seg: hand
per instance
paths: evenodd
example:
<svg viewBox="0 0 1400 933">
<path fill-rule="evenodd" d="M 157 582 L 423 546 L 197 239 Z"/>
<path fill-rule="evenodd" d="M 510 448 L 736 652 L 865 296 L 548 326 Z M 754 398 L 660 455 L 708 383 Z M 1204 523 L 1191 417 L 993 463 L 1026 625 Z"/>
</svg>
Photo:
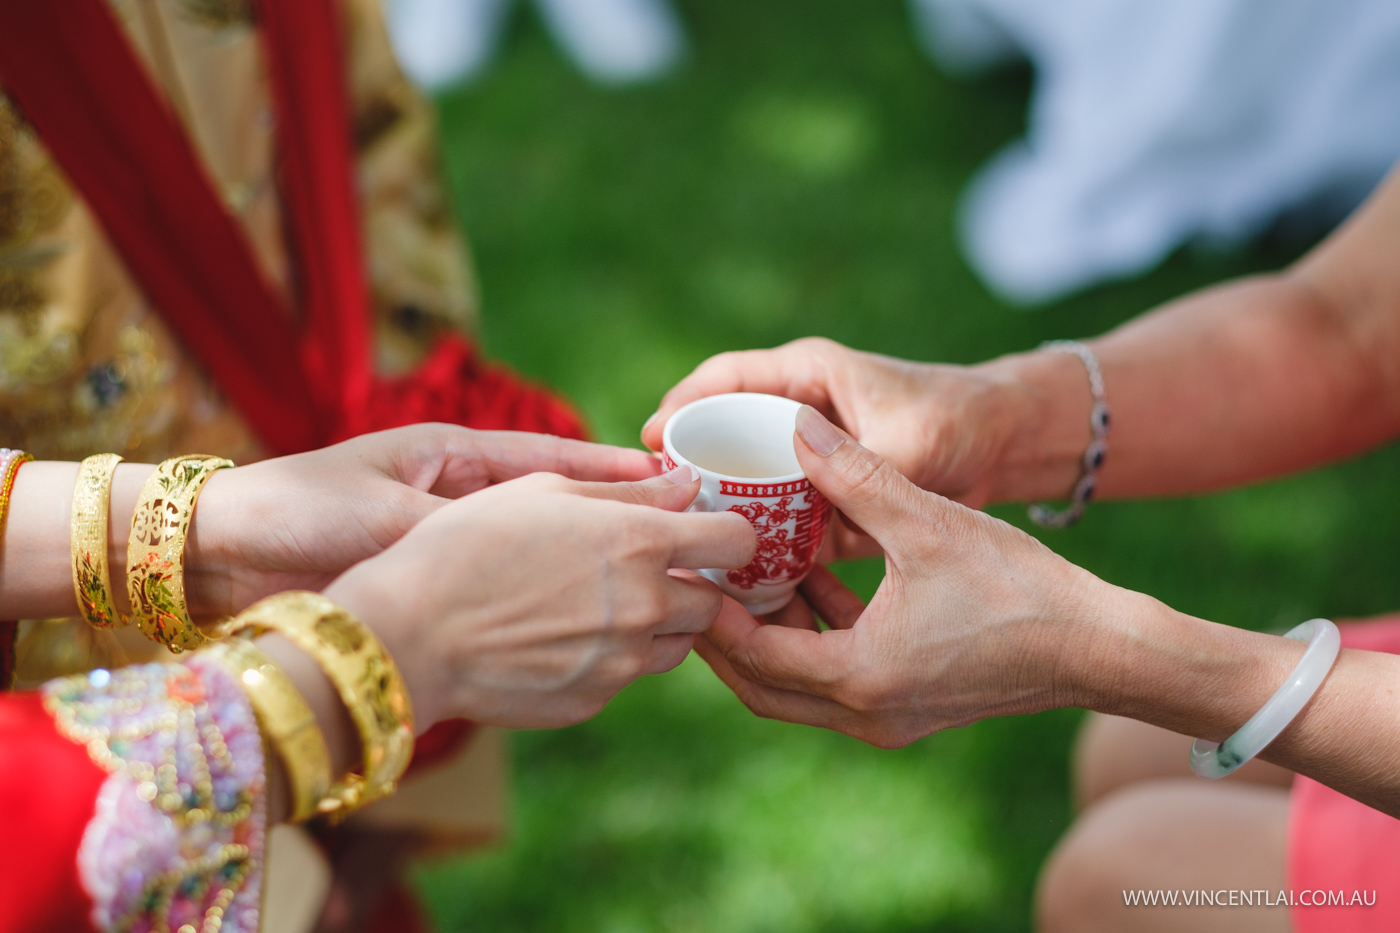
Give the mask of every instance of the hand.
<svg viewBox="0 0 1400 933">
<path fill-rule="evenodd" d="M 1084 657 L 1091 643 L 1095 618 L 1113 605 L 1116 591 L 1009 525 L 914 486 L 876 454 L 858 444 L 808 407 L 799 411 L 796 453 L 808 478 L 841 510 L 874 538 L 886 553 L 886 576 L 868 607 L 822 567 L 803 583 L 802 595 L 765 626 L 728 600 L 716 624 L 697 644 L 697 650 L 746 705 L 760 715 L 835 729 L 882 747 L 897 747 L 938 730 L 997 715 L 1029 712 L 1074 703 L 1074 680 L 1066 676 L 1065 657 Z M 832 628 L 817 632 L 812 609 Z"/>
<path fill-rule="evenodd" d="M 232 614 L 263 597 L 288 589 L 320 589 L 350 566 L 385 550 L 425 517 L 453 500 L 488 486 L 531 473 L 547 471 L 582 480 L 611 481 L 639 480 L 658 473 L 657 459 L 642 452 L 526 433 L 476 431 L 446 424 L 423 424 L 367 435 L 324 449 L 215 472 L 200 495 L 186 551 L 186 584 L 192 609 L 201 616 Z"/>
<path fill-rule="evenodd" d="M 812 406 L 917 484 L 974 507 L 984 505 L 991 493 L 992 470 L 1016 426 L 1007 397 L 1016 384 L 991 369 L 917 363 L 854 350 L 823 338 L 804 338 L 774 349 L 725 353 L 708 359 L 664 396 L 658 412 L 643 426 L 642 439 L 652 450 L 660 450 L 665 422 L 681 406 L 702 397 L 727 392 L 747 391 L 782 395 Z"/>
<path fill-rule="evenodd" d="M 688 466 L 640 483 L 584 483 L 544 473 L 507 482 L 440 508 L 382 554 L 353 567 L 324 593 L 375 628 L 404 673 L 421 729 L 452 715 L 515 728 L 556 727 L 594 716 L 615 693 L 638 676 L 672 669 L 690 652 L 694 634 L 710 627 L 722 604 L 718 588 L 686 568 L 741 568 L 751 559 L 756 543 L 750 522 L 735 513 L 680 513 L 700 489 Z"/>
</svg>

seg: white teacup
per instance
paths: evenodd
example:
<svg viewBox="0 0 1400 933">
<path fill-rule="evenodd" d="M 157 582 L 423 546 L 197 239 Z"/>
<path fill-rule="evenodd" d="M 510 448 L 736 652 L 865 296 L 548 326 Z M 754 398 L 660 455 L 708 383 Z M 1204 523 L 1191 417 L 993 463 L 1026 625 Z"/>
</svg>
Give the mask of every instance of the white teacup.
<svg viewBox="0 0 1400 933">
<path fill-rule="evenodd" d="M 801 580 L 810 572 L 830 518 L 831 504 L 807 480 L 793 452 L 794 421 L 801 403 L 776 396 L 753 393 L 732 393 L 703 398 L 681 408 L 668 420 L 663 433 L 663 459 L 668 470 L 687 463 L 700 473 L 701 489 L 690 511 L 736 511 L 750 520 L 758 535 L 758 548 L 752 563 L 738 570 L 711 569 L 699 571 L 755 615 L 775 611 L 788 603 Z"/>
</svg>

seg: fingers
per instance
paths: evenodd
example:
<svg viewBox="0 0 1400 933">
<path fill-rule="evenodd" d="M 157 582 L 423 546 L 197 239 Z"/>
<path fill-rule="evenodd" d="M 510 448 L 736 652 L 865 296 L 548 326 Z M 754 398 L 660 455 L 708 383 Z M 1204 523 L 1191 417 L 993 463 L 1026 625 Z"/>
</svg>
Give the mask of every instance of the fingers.
<svg viewBox="0 0 1400 933">
<path fill-rule="evenodd" d="M 895 534 L 912 520 L 925 519 L 929 510 L 953 509 L 957 508 L 940 497 L 923 492 L 875 453 L 865 448 L 808 405 L 797 413 L 794 450 L 808 478 L 841 512 L 886 550 Z"/>
<path fill-rule="evenodd" d="M 746 566 L 752 559 L 757 547 L 757 537 L 749 521 L 736 512 L 716 513 L 662 514 L 657 516 L 669 538 L 670 548 L 667 564 L 671 568 L 702 569 L 710 568 L 735 569 Z"/>
<path fill-rule="evenodd" d="M 581 482 L 568 487 L 570 491 L 586 497 L 647 506 L 673 512 L 682 511 L 690 505 L 699 491 L 699 473 L 690 465 L 681 465 L 673 470 L 644 480 L 632 482 Z"/>
<path fill-rule="evenodd" d="M 764 625 L 753 618 L 737 603 L 727 598 L 706 638 L 723 653 L 735 670 L 746 679 L 762 685 L 830 698 L 836 685 L 846 676 L 850 663 L 849 650 L 854 633 L 836 630 L 820 633 L 814 631 L 777 625 Z"/>
<path fill-rule="evenodd" d="M 776 625 L 818 632 L 820 628 L 817 618 L 813 613 L 808 603 L 800 594 L 794 594 L 792 599 L 783 607 L 763 617 L 763 621 L 771 625 Z"/>
<path fill-rule="evenodd" d="M 688 634 L 672 634 L 654 637 L 648 653 L 644 674 L 654 674 L 667 672 L 680 665 L 688 655 L 692 649 L 696 636 Z"/>
<path fill-rule="evenodd" d="M 454 498 L 467 494 L 484 485 L 498 483 L 533 473 L 548 472 L 583 481 L 616 482 L 645 480 L 661 471 L 656 458 L 646 452 L 526 432 L 500 431 L 472 431 L 461 428 L 461 435 L 453 440 L 441 472 L 431 491 L 437 495 Z"/>
<path fill-rule="evenodd" d="M 753 526 L 739 514 L 730 512 L 676 514 L 692 502 L 699 489 L 698 475 L 692 466 L 683 465 L 669 472 L 645 481 L 633 483 L 577 483 L 569 490 L 587 497 L 650 507 L 655 510 L 643 516 L 631 516 L 631 520 L 650 523 L 662 537 L 668 567 L 689 569 L 720 568 L 732 569 L 744 566 L 751 560 L 757 544 Z"/>
<path fill-rule="evenodd" d="M 485 432 L 493 435 L 499 447 L 491 458 L 493 483 L 534 472 L 550 472 L 583 481 L 614 483 L 645 480 L 662 472 L 657 457 L 643 451 L 524 432 Z"/>
<path fill-rule="evenodd" d="M 839 349 L 839 345 L 827 340 L 807 338 L 774 349 L 724 353 L 708 359 L 665 395 L 657 411 L 642 428 L 642 440 L 651 450 L 661 450 L 664 425 L 674 412 L 684 405 L 703 397 L 730 392 L 757 392 L 785 396 L 828 411 L 830 407 L 826 385 L 829 368 L 824 361 L 829 350 Z"/>
<path fill-rule="evenodd" d="M 694 649 L 719 677 L 751 711 L 762 717 L 815 726 L 854 734 L 856 722 L 852 712 L 829 699 L 766 686 L 749 680 L 738 673 L 722 651 L 710 641 L 706 635 L 695 637 Z"/>
<path fill-rule="evenodd" d="M 692 634 L 702 632 L 710 628 L 721 609 L 722 594 L 712 582 L 692 572 L 683 570 L 672 570 L 663 585 L 663 616 L 653 629 L 653 634 L 657 636 L 672 634 Z"/>
<path fill-rule="evenodd" d="M 805 600 L 827 625 L 834 629 L 851 629 L 866 608 L 864 602 L 840 581 L 838 577 L 825 567 L 816 566 L 800 586 L 800 593 Z"/>
</svg>

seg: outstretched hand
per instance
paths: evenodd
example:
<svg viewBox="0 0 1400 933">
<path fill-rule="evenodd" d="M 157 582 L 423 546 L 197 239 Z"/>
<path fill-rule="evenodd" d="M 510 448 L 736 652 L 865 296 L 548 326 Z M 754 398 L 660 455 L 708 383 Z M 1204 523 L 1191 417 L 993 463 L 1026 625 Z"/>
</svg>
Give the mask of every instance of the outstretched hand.
<svg viewBox="0 0 1400 933">
<path fill-rule="evenodd" d="M 825 568 L 816 568 L 792 603 L 764 625 L 728 599 L 714 626 L 697 643 L 697 650 L 743 702 L 759 715 L 840 730 L 881 747 L 898 747 L 937 730 L 992 716 L 1034 711 L 1074 702 L 1061 663 L 1064 652 L 1084 648 L 1095 601 L 1108 586 L 1011 526 L 914 485 L 877 454 L 859 444 L 809 407 L 799 411 L 795 449 L 806 475 L 837 509 L 872 537 L 886 555 L 886 576 L 868 607 Z M 813 611 L 831 628 L 820 632 Z"/>
<path fill-rule="evenodd" d="M 402 669 L 422 727 L 452 715 L 515 728 L 559 727 L 593 716 L 615 693 L 640 675 L 672 669 L 690 653 L 695 634 L 709 628 L 721 608 L 721 592 L 693 569 L 743 567 L 752 557 L 756 543 L 752 525 L 736 513 L 683 513 L 700 488 L 690 467 L 637 483 L 587 483 L 541 473 L 503 483 L 437 510 L 381 555 L 352 567 L 325 594 L 372 625 Z"/>
<path fill-rule="evenodd" d="M 985 368 L 920 363 L 854 350 L 825 338 L 803 338 L 773 349 L 722 353 L 707 360 L 666 394 L 658 410 L 643 428 L 642 441 L 651 449 L 660 451 L 664 424 L 679 407 L 703 397 L 728 392 L 757 392 L 785 396 L 813 407 L 918 485 L 975 507 L 985 504 L 991 492 L 992 471 L 1015 425 L 1002 393 L 1011 383 Z"/>
<path fill-rule="evenodd" d="M 528 433 L 474 430 L 447 424 L 421 424 L 358 437 L 332 447 L 216 472 L 201 494 L 186 552 L 186 582 L 192 607 L 202 615 L 229 615 L 265 596 L 288 589 L 320 589 L 352 565 L 382 552 L 427 516 L 457 498 L 530 473 L 549 472 L 578 480 L 607 482 L 644 480 L 660 471 L 657 460 L 643 452 Z"/>
</svg>

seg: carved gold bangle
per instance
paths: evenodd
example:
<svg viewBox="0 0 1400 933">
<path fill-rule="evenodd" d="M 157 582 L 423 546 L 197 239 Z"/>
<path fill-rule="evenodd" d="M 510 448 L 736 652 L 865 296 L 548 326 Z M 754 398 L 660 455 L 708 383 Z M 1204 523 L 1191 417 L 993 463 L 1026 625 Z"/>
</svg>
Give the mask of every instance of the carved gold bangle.
<svg viewBox="0 0 1400 933">
<path fill-rule="evenodd" d="M 292 591 L 266 598 L 239 614 L 230 627 L 231 632 L 251 629 L 254 634 L 277 631 L 312 656 L 334 685 L 357 728 L 362 744 L 363 763 L 360 775 L 352 773 L 330 791 L 321 804 L 321 811 L 337 821 L 376 799 L 391 794 L 412 756 L 414 743 L 413 716 L 408 691 L 392 659 L 369 627 L 318 593 Z"/>
<path fill-rule="evenodd" d="M 114 471 L 123 458 L 115 453 L 92 455 L 82 461 L 75 481 L 72 499 L 70 531 L 71 569 L 76 600 L 82 617 L 95 628 L 113 628 L 131 621 L 119 614 L 112 596 L 108 559 L 108 513 Z"/>
<path fill-rule="evenodd" d="M 165 460 L 145 481 L 133 516 L 128 549 L 127 582 L 133 617 L 142 632 L 177 653 L 198 647 L 208 640 L 188 615 L 183 574 L 186 538 L 198 495 L 213 471 L 234 466 L 230 460 L 202 455 L 191 455 Z"/>
<path fill-rule="evenodd" d="M 284 764 L 292 799 L 292 822 L 303 822 L 317 815 L 322 801 L 330 793 L 332 778 L 329 751 L 315 715 L 288 676 L 249 640 L 231 637 L 208 648 L 208 655 L 230 671 L 244 687 L 265 736 Z"/>
</svg>

